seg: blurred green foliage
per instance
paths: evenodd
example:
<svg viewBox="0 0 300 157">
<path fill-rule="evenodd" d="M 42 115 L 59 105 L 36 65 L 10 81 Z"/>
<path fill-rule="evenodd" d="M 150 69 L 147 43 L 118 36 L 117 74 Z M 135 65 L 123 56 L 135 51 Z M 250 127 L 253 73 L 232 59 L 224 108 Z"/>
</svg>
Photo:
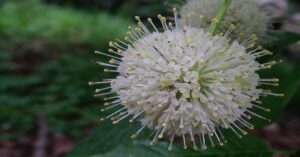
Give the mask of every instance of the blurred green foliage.
<svg viewBox="0 0 300 157">
<path fill-rule="evenodd" d="M 70 8 L 62 8 L 55 6 L 51 6 L 45 5 L 35 0 L 30 0 L 25 2 L 22 1 L 18 2 L 7 2 L 1 7 L 0 14 L 1 18 L 0 23 L 0 37 L 10 42 L 28 42 L 28 40 L 37 39 L 44 39 L 50 42 L 54 42 L 58 46 L 65 44 L 87 44 L 90 46 L 98 47 L 103 46 L 110 40 L 124 33 L 129 23 L 128 21 L 117 17 L 113 17 L 105 13 L 93 13 L 80 12 Z"/>
<path fill-rule="evenodd" d="M 91 91 L 87 86 L 87 81 L 95 76 L 96 71 L 92 71 L 93 67 L 88 59 L 87 55 L 74 55 L 64 54 L 50 61 L 41 64 L 29 75 L 22 76 L 17 72 L 8 74 L 0 76 L 1 84 L 0 88 L 1 94 L 0 101 L 1 103 L 0 108 L 1 138 L 11 138 L 16 132 L 16 135 L 20 135 L 33 129 L 35 125 L 35 112 L 45 112 L 48 121 L 50 125 L 50 129 L 54 131 L 67 132 L 72 135 L 80 135 L 80 129 L 87 125 L 95 123 L 97 116 L 97 112 L 95 112 L 96 104 L 90 96 Z M 1 60 L 1 63 L 10 64 L 11 67 L 18 66 L 19 63 L 12 63 L 11 60 Z M 6 69 L 0 68 L 2 75 Z M 1 56 L 9 54 L 7 53 L 1 52 Z M 81 108 L 85 108 L 88 110 L 81 110 Z M 81 75 L 77 75 L 80 70 Z"/>
<path fill-rule="evenodd" d="M 134 16 L 138 15 L 142 17 L 157 16 L 157 14 L 166 13 L 171 11 L 171 4 L 177 0 L 45 0 L 43 1 L 51 4 L 55 4 L 63 6 L 70 6 L 83 10 L 90 12 L 92 12 L 96 10 L 103 10 L 112 14 L 119 15 L 123 17 L 130 18 L 134 17 Z M 170 7 L 167 10 L 166 7 Z"/>
<path fill-rule="evenodd" d="M 93 90 L 86 83 L 92 79 L 97 80 L 103 76 L 91 61 L 95 57 L 92 52 L 97 49 L 105 49 L 108 42 L 116 37 L 122 37 L 130 23 L 129 21 L 115 16 L 113 17 L 105 13 L 99 12 L 93 14 L 75 10 L 70 8 L 61 8 L 57 6 L 51 6 L 43 4 L 38 1 L 33 0 L 31 1 L 7 1 L 3 3 L 0 9 L 0 47 L 1 51 L 0 56 L 0 90 L 1 94 L 0 99 L 0 140 L 7 140 L 16 138 L 34 130 L 36 125 L 35 118 L 37 112 L 44 112 L 51 130 L 55 132 L 65 132 L 76 137 L 80 137 L 83 129 L 90 125 L 96 124 L 99 112 L 97 112 L 100 102 L 92 97 Z"/>
</svg>

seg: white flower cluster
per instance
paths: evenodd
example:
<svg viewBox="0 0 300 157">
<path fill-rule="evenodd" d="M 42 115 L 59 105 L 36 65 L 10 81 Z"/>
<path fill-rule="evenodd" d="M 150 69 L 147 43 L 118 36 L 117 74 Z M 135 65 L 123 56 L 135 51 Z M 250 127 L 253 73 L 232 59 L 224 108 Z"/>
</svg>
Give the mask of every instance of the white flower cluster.
<svg viewBox="0 0 300 157">
<path fill-rule="evenodd" d="M 253 34 L 256 34 L 259 38 L 266 34 L 265 33 L 267 28 L 268 18 L 266 12 L 262 11 L 259 4 L 256 0 L 232 0 L 232 3 L 226 14 L 222 20 L 219 27 L 219 33 L 225 32 L 229 28 L 231 24 L 237 25 L 237 28 L 231 33 L 230 37 L 234 39 L 240 38 L 244 39 L 248 37 Z M 187 0 L 187 3 L 181 7 L 180 13 L 182 17 L 181 24 L 185 25 L 189 25 L 196 28 L 200 27 L 205 28 L 209 27 L 219 7 L 223 0 Z"/>
<path fill-rule="evenodd" d="M 213 147 L 216 144 L 223 145 L 226 141 L 221 131 L 222 128 L 231 129 L 239 138 L 246 134 L 245 128 L 253 129 L 253 125 L 246 121 L 252 116 L 268 120 L 253 112 L 252 107 L 268 111 L 270 110 L 260 106 L 259 97 L 268 95 L 281 96 L 268 90 L 261 89 L 259 85 L 278 85 L 278 78 L 261 79 L 257 73 L 258 70 L 271 68 L 277 62 L 270 62 L 263 64 L 257 63 L 256 58 L 272 54 L 261 47 L 253 47 L 257 37 L 253 35 L 241 42 L 227 38 L 234 29 L 230 29 L 222 35 L 213 35 L 200 28 L 178 25 L 178 12 L 174 9 L 175 24 L 168 23 L 165 17 L 158 15 L 164 30 L 160 32 L 149 17 L 148 21 L 151 28 L 147 28 L 137 16 L 138 26 L 135 28 L 129 28 L 128 35 L 124 41 L 118 39 L 114 42 L 110 42 L 111 49 L 109 49 L 110 54 L 97 51 L 96 53 L 113 58 L 108 63 L 98 62 L 97 63 L 108 68 L 103 71 L 120 74 L 114 79 L 106 79 L 100 82 L 90 82 L 91 85 L 98 84 L 106 84 L 110 86 L 104 88 L 96 89 L 96 96 L 107 96 L 103 99 L 108 101 L 102 111 L 117 108 L 115 112 L 101 119 L 111 119 L 115 124 L 131 116 L 130 122 L 139 121 L 142 126 L 131 138 L 135 138 L 145 127 L 154 131 L 152 145 L 160 138 L 169 138 L 170 142 L 169 150 L 171 150 L 174 137 L 181 137 L 185 149 L 191 142 L 194 149 L 207 149 L 207 139 Z M 197 143 L 195 137 L 200 139 Z"/>
</svg>

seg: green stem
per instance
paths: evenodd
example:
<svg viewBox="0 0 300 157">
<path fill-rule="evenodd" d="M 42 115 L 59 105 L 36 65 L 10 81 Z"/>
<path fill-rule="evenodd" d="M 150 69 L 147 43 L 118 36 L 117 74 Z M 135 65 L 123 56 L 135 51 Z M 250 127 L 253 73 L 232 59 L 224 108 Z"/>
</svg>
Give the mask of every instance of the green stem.
<svg viewBox="0 0 300 157">
<path fill-rule="evenodd" d="M 232 0 L 223 0 L 223 1 L 220 7 L 219 8 L 215 18 L 213 20 L 211 24 L 209 30 L 210 28 L 210 33 L 214 34 L 218 27 L 223 17 L 228 9 L 230 5 Z"/>
</svg>

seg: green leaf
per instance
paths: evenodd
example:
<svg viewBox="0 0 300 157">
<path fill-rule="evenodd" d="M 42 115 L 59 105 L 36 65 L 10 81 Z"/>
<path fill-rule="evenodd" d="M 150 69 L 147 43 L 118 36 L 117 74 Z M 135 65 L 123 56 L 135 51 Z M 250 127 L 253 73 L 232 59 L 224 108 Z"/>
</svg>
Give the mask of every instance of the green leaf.
<svg viewBox="0 0 300 157">
<path fill-rule="evenodd" d="M 123 156 L 129 156 L 136 157 L 140 156 L 149 157 L 160 157 L 164 156 L 181 157 L 192 157 L 196 156 L 207 157 L 228 156 L 233 157 L 241 157 L 239 156 L 247 157 L 251 157 L 255 156 L 260 157 L 266 157 L 272 155 L 272 151 L 267 149 L 264 144 L 259 141 L 253 136 L 249 136 L 243 140 L 237 139 L 231 140 L 229 143 L 222 147 L 216 147 L 203 151 L 197 151 L 189 149 L 184 149 L 180 147 L 175 146 L 172 151 L 167 151 L 168 143 L 164 142 L 161 142 L 153 146 L 149 146 L 149 141 L 136 141 L 127 145 L 123 145 L 110 152 L 103 154 L 94 155 L 93 157 L 100 157 Z"/>
<path fill-rule="evenodd" d="M 148 157 L 160 157 L 164 156 L 181 157 L 189 157 L 196 156 L 213 157 L 220 156 L 241 157 L 239 156 L 247 157 L 247 156 L 251 157 L 255 156 L 260 157 L 267 157 L 272 155 L 274 153 L 269 149 L 267 148 L 265 144 L 255 137 L 250 135 L 246 136 L 242 139 L 237 138 L 234 134 L 225 132 L 224 135 L 227 137 L 228 143 L 223 146 L 211 147 L 207 150 L 203 151 L 197 151 L 190 149 L 183 149 L 182 146 L 178 146 L 174 145 L 172 151 L 168 151 L 168 142 L 159 142 L 153 146 L 150 146 L 147 138 L 139 138 L 135 141 L 130 139 L 130 137 L 134 132 L 138 128 L 134 125 L 131 125 L 127 122 L 123 122 L 117 125 L 113 125 L 107 122 L 104 122 L 99 125 L 92 134 L 74 148 L 66 157 L 101 157 L 124 156 L 136 157 L 141 156 Z"/>
<path fill-rule="evenodd" d="M 292 99 L 293 97 L 297 92 L 300 86 L 300 74 L 299 72 L 300 64 L 299 60 L 297 63 L 288 63 L 288 61 L 284 61 L 284 62 L 274 66 L 272 69 L 266 70 L 264 71 L 260 74 L 262 78 L 279 78 L 280 82 L 279 81 L 280 85 L 277 87 L 268 87 L 275 93 L 283 93 L 285 97 L 279 97 L 269 96 L 262 99 L 263 104 L 262 106 L 266 108 L 270 108 L 272 112 L 268 113 L 260 110 L 254 111 L 257 113 L 271 120 L 271 122 L 266 121 L 255 118 L 252 122 L 256 127 L 261 127 L 265 125 L 267 125 L 276 120 L 279 118 L 284 109 Z M 268 86 L 264 86 L 265 89 Z"/>
<path fill-rule="evenodd" d="M 136 126 L 132 125 L 128 125 L 128 122 L 123 121 L 116 125 L 114 125 L 110 122 L 109 121 L 105 121 L 105 122 L 99 124 L 99 125 L 92 134 L 83 141 L 76 146 L 75 149 L 68 154 L 67 157 L 82 157 L 105 153 L 111 151 L 116 148 L 120 145 L 123 144 L 123 145 L 128 144 L 131 142 L 130 136 L 133 134 L 136 129 Z"/>
<path fill-rule="evenodd" d="M 291 32 L 285 32 L 272 31 L 268 32 L 266 39 L 263 39 L 267 41 L 265 47 L 269 50 L 275 53 L 277 53 L 281 52 L 281 50 L 292 44 L 297 42 L 300 41 L 300 34 L 295 33 Z"/>
</svg>

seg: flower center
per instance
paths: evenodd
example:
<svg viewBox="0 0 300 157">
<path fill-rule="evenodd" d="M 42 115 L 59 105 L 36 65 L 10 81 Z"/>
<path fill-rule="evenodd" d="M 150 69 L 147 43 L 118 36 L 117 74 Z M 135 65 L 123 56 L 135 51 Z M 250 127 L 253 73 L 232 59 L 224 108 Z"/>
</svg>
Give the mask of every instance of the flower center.
<svg viewBox="0 0 300 157">
<path fill-rule="evenodd" d="M 178 78 L 174 80 L 170 79 L 165 79 L 160 82 L 160 87 L 167 90 L 175 90 L 176 92 L 176 98 L 178 99 L 183 98 L 187 99 L 194 98 L 199 98 L 199 93 L 203 93 L 208 90 L 208 84 L 213 83 L 217 80 L 219 80 L 219 73 L 216 71 L 207 69 L 207 65 L 206 64 L 203 60 L 199 60 L 191 67 L 187 69 L 189 70 L 180 69 L 180 74 Z M 175 74 L 172 75 L 175 76 Z M 166 72 L 169 73 L 171 72 Z M 175 73 L 177 72 L 172 72 Z"/>
</svg>

